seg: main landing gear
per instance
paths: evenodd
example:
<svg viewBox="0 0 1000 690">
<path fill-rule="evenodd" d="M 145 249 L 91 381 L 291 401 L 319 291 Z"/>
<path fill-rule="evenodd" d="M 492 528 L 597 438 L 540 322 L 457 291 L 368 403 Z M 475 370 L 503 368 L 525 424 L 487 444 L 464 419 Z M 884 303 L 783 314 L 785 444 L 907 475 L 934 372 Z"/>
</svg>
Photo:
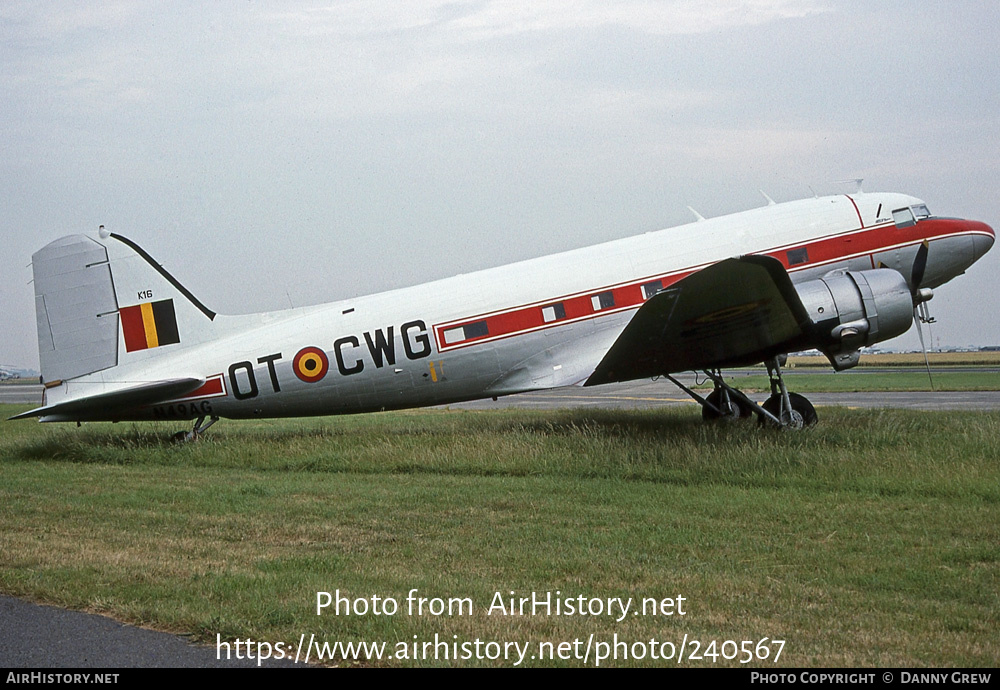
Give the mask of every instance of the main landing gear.
<svg viewBox="0 0 1000 690">
<path fill-rule="evenodd" d="M 191 431 L 179 431 L 173 435 L 172 440 L 176 443 L 183 443 L 197 441 L 201 434 L 205 431 L 217 421 L 220 419 L 216 416 L 212 416 L 206 424 L 205 419 L 207 418 L 203 415 L 197 419 Z"/>
<path fill-rule="evenodd" d="M 707 370 L 703 372 L 714 382 L 714 390 L 706 397 L 701 396 L 671 376 L 666 377 L 702 405 L 702 416 L 705 421 L 728 421 L 744 419 L 757 415 L 760 425 L 792 429 L 799 429 L 815 425 L 819 419 L 814 408 L 805 397 L 788 391 L 783 379 L 780 358 L 776 357 L 765 362 L 770 382 L 771 396 L 759 406 L 742 392 L 732 387 L 722 378 L 720 370 Z"/>
</svg>

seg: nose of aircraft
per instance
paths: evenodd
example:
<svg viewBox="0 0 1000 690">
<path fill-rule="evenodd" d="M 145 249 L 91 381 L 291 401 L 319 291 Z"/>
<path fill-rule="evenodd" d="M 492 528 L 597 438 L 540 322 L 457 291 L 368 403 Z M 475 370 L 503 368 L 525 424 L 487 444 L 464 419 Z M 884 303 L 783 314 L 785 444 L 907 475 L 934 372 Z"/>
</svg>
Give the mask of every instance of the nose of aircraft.
<svg viewBox="0 0 1000 690">
<path fill-rule="evenodd" d="M 995 232 L 990 226 L 984 223 L 976 222 L 974 224 L 977 234 L 973 235 L 973 251 L 974 261 L 978 261 L 982 256 L 986 254 L 993 245 L 995 240 Z"/>
</svg>

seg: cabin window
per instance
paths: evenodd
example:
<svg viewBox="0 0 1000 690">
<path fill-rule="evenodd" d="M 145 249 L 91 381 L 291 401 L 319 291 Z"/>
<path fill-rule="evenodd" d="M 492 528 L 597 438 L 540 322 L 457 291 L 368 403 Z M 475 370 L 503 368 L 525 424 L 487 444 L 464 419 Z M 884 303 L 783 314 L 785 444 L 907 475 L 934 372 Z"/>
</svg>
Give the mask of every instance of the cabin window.
<svg viewBox="0 0 1000 690">
<path fill-rule="evenodd" d="M 803 264 L 809 261 L 807 248 L 803 247 L 787 251 L 787 257 L 788 265 L 793 266 Z"/>
<path fill-rule="evenodd" d="M 543 321 L 547 323 L 566 318 L 565 308 L 562 302 L 544 307 L 542 310 Z"/>
<path fill-rule="evenodd" d="M 445 344 L 450 345 L 468 340 L 485 336 L 489 334 L 487 321 L 486 320 L 447 329 L 442 333 Z"/>
<path fill-rule="evenodd" d="M 644 299 L 648 299 L 664 289 L 663 286 L 662 280 L 655 280 L 642 285 Z"/>
<path fill-rule="evenodd" d="M 483 337 L 489 334 L 487 322 L 485 320 L 476 322 L 469 324 L 463 326 L 465 338 L 468 339 Z"/>
<path fill-rule="evenodd" d="M 592 304 L 594 311 L 611 308 L 615 306 L 614 296 L 612 291 L 606 291 L 592 297 Z"/>
<path fill-rule="evenodd" d="M 463 326 L 444 330 L 443 335 L 444 342 L 449 345 L 460 342 L 465 339 L 464 330 Z"/>
<path fill-rule="evenodd" d="M 892 211 L 893 219 L 897 228 L 903 228 L 910 227 L 916 224 L 916 220 L 910 208 L 900 208 Z"/>
</svg>

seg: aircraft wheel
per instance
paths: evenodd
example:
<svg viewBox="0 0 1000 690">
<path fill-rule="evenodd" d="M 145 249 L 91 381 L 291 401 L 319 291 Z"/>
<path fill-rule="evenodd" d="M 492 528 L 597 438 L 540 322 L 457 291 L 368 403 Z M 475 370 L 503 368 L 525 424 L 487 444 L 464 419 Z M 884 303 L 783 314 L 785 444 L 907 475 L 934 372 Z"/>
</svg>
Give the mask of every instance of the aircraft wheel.
<svg viewBox="0 0 1000 690">
<path fill-rule="evenodd" d="M 790 418 L 782 418 L 783 428 L 799 429 L 814 426 L 818 421 L 818 416 L 812 404 L 803 396 L 795 393 L 789 393 L 789 399 L 792 408 Z M 777 417 L 781 418 L 781 394 L 776 394 L 768 398 L 762 405 L 763 409 Z M 774 423 L 762 417 L 761 424 Z"/>
<path fill-rule="evenodd" d="M 752 410 L 746 403 L 729 395 L 729 409 L 720 414 L 706 406 L 702 406 L 702 415 L 704 421 L 730 421 L 749 418 L 753 414 Z M 712 393 L 707 396 L 706 400 L 717 408 L 722 409 L 723 405 L 722 400 L 722 390 L 717 388 Z"/>
</svg>

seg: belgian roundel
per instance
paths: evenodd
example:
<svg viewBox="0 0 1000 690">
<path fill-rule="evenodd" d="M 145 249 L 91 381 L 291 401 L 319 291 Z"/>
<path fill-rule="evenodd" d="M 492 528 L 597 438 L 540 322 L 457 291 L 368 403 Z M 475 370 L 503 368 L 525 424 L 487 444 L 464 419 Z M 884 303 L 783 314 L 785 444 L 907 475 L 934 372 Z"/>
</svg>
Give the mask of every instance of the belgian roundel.
<svg viewBox="0 0 1000 690">
<path fill-rule="evenodd" d="M 304 382 L 311 383 L 319 381 L 326 375 L 329 367 L 329 362 L 327 356 L 321 349 L 314 347 L 306 347 L 299 351 L 295 356 L 293 360 L 293 370 L 296 376 Z"/>
</svg>

